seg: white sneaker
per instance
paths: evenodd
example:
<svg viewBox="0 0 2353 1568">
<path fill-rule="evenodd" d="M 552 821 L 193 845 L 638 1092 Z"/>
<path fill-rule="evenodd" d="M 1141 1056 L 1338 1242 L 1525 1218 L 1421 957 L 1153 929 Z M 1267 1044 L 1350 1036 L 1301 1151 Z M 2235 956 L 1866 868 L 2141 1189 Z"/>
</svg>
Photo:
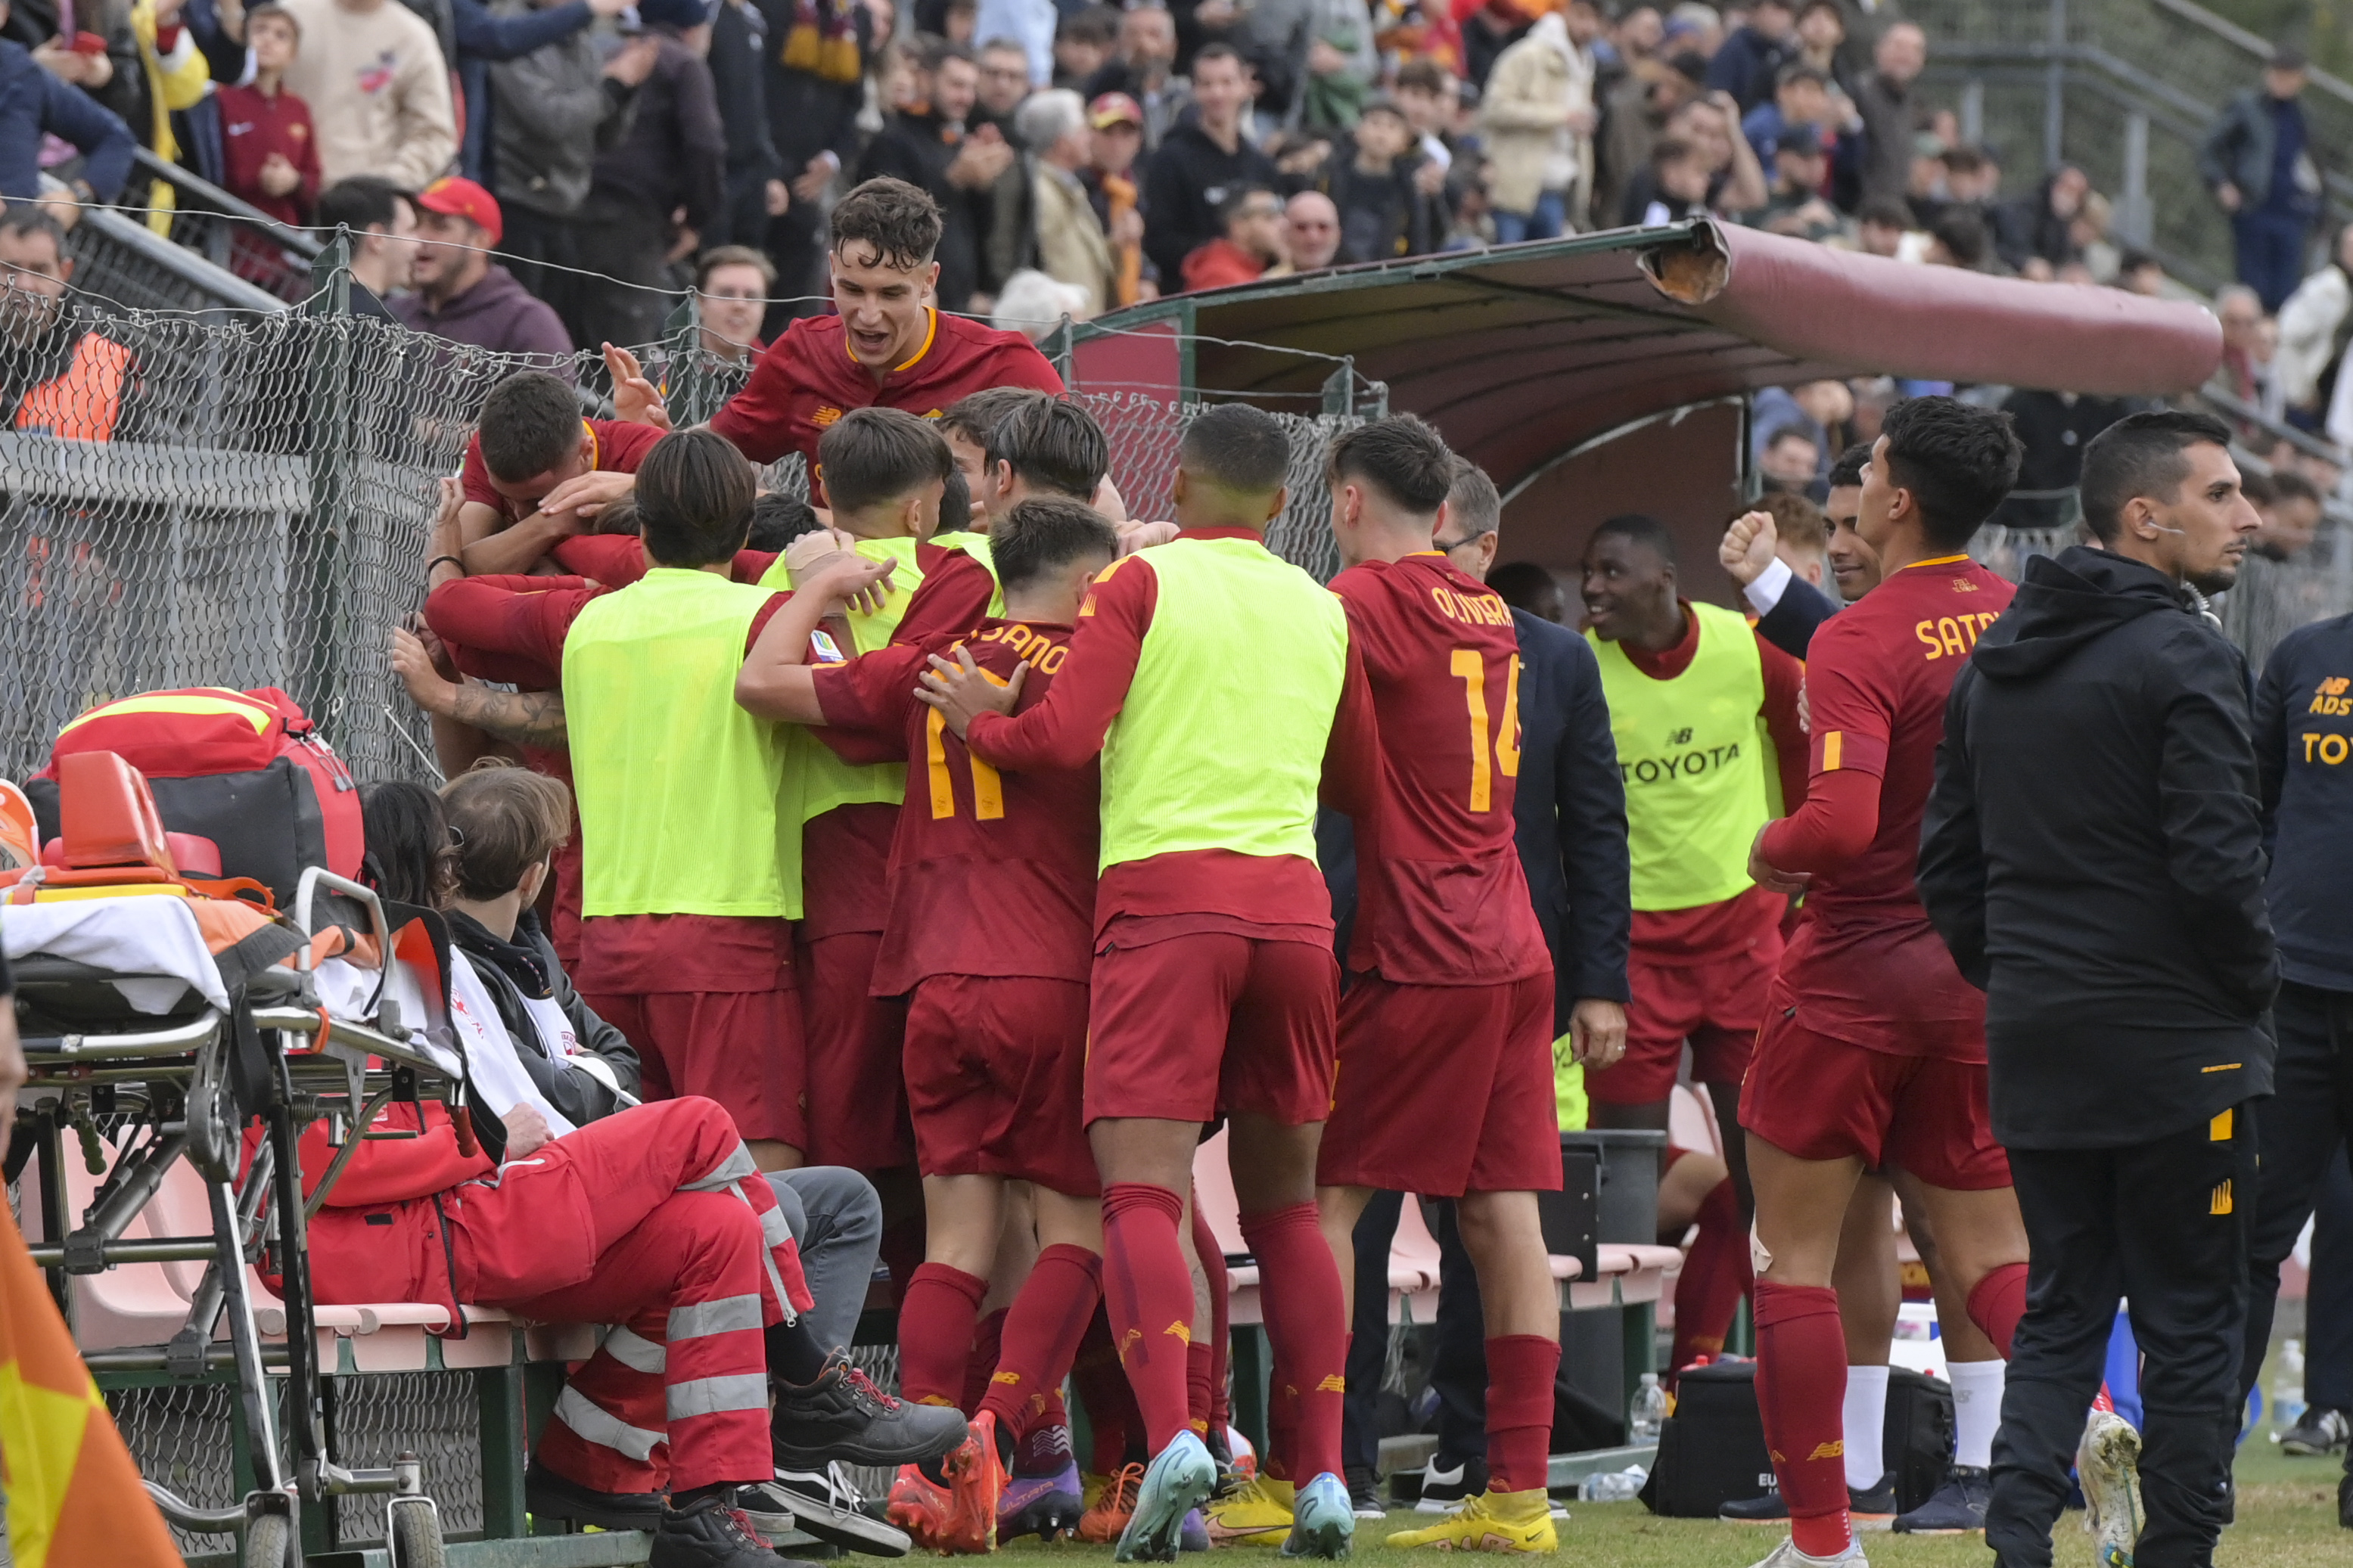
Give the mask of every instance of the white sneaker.
<svg viewBox="0 0 2353 1568">
<path fill-rule="evenodd" d="M 2132 1568 L 2137 1540 L 2144 1517 L 2137 1468 L 2141 1441 L 2135 1427 L 2113 1412 L 2095 1409 L 2090 1413 L 2077 1455 L 2078 1478 L 2087 1503 L 2085 1529 L 2095 1537 L 2095 1556 L 2104 1568 Z"/>
<path fill-rule="evenodd" d="M 1820 1565 L 1838 1564 L 1840 1568 L 1869 1568 L 1859 1536 L 1852 1536 L 1845 1552 L 1827 1557 L 1817 1557 L 1803 1552 L 1795 1546 L 1794 1538 L 1785 1538 L 1773 1552 L 1753 1568 L 1816 1568 Z"/>
</svg>

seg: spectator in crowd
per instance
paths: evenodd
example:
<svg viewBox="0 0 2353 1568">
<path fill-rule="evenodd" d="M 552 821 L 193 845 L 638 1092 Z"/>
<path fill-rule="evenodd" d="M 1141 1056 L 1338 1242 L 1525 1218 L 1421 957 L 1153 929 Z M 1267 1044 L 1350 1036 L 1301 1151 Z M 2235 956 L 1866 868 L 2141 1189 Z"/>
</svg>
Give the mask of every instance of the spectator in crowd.
<svg viewBox="0 0 2353 1568">
<path fill-rule="evenodd" d="M 29 52 L 34 62 L 63 84 L 76 88 L 132 128 L 149 124 L 146 79 L 128 5 L 114 5 L 94 15 L 79 16 L 57 0 L 18 0 L 13 6 L 0 7 L 0 33 Z M 104 46 L 86 51 L 75 46 L 84 31 Z M 242 73 L 244 50 L 237 46 L 238 71 Z"/>
<path fill-rule="evenodd" d="M 394 317 L 411 330 L 496 352 L 568 360 L 574 345 L 553 308 L 529 294 L 505 268 L 492 262 L 489 254 L 503 238 L 503 217 L 496 199 L 478 184 L 457 176 L 434 181 L 416 198 L 421 243 L 412 267 L 416 291 L 390 302 Z"/>
<path fill-rule="evenodd" d="M 1230 45 L 1212 44 L 1201 49 L 1192 63 L 1191 91 L 1198 112 L 1195 119 L 1170 131 L 1152 157 L 1145 183 L 1145 251 L 1163 279 L 1184 278 L 1187 259 L 1200 247 L 1225 237 L 1224 214 L 1234 193 L 1252 186 L 1271 192 L 1278 176 L 1273 163 L 1241 134 L 1250 90 L 1244 59 Z"/>
<path fill-rule="evenodd" d="M 2292 469 L 2281 468 L 2265 477 L 2259 492 L 2251 474 L 2242 485 L 2256 506 L 2262 524 L 2250 546 L 2251 552 L 2274 562 L 2284 563 L 2295 559 L 2315 544 L 2324 516 L 2324 498 L 2310 479 Z"/>
<path fill-rule="evenodd" d="M 659 56 L 659 45 L 651 36 L 638 36 L 603 58 L 590 34 L 582 30 L 515 58 L 488 67 L 489 100 L 498 109 L 489 160 L 506 231 L 501 246 L 520 283 L 576 326 L 578 296 L 587 280 L 570 269 L 586 267 L 581 249 L 587 226 L 581 219 L 599 153 L 628 130 L 638 94 Z"/>
<path fill-rule="evenodd" d="M 861 0 L 754 0 L 765 24 L 767 73 L 762 85 L 771 135 L 788 188 L 788 202 L 769 224 L 766 248 L 779 268 L 778 292 L 785 297 L 821 297 L 825 290 L 820 274 L 825 219 L 822 199 L 838 173 L 858 162 L 858 116 L 863 105 L 873 34 L 872 12 Z M 815 311 L 815 304 L 787 304 L 778 308 L 785 319 Z"/>
<path fill-rule="evenodd" d="M 1391 96 L 1404 114 L 1419 145 L 1441 175 L 1451 172 L 1453 166 L 1455 141 L 1460 132 L 1461 84 L 1449 68 L 1435 58 L 1422 57 L 1406 60 L 1394 73 Z"/>
<path fill-rule="evenodd" d="M 185 125 L 174 116 L 196 107 L 210 91 L 210 68 L 191 34 L 178 22 L 184 0 L 134 0 L 129 11 L 141 97 L 141 111 L 128 121 L 151 153 L 164 163 L 175 163 L 182 160 L 175 125 Z M 169 234 L 171 210 L 176 203 L 171 182 L 159 177 L 149 184 L 145 198 L 147 226 L 157 234 Z"/>
<path fill-rule="evenodd" d="M 1175 24 L 1167 9 L 1156 0 L 1140 0 L 1123 12 L 1116 55 L 1082 89 L 1092 100 L 1112 93 L 1124 94 L 1139 107 L 1145 150 L 1154 152 L 1192 100 L 1189 80 L 1172 74 L 1177 52 Z"/>
<path fill-rule="evenodd" d="M 1655 226 L 1706 215 L 1709 170 L 1705 156 L 1696 143 L 1670 137 L 1654 144 L 1649 174 L 1652 193 L 1638 221 L 1644 226 Z"/>
<path fill-rule="evenodd" d="M 2161 264 L 2153 257 L 2137 250 L 2127 250 L 2119 257 L 2117 285 L 2126 291 L 2154 298 L 2163 297 L 2169 282 Z"/>
<path fill-rule="evenodd" d="M 1673 66 L 1653 59 L 1639 60 L 1617 86 L 1606 91 L 1597 147 L 1598 170 L 1593 193 L 1595 219 L 1605 226 L 1638 223 L 1649 195 L 1649 165 L 1651 148 L 1677 112 L 1691 101 L 1699 89 L 1697 79 Z"/>
<path fill-rule="evenodd" d="M 1860 183 L 1861 198 L 1901 200 L 1908 193 L 1915 137 L 1913 89 L 1927 60 L 1926 33 L 1915 24 L 1899 21 L 1882 34 L 1873 50 L 1873 71 L 1853 89 L 1852 99 L 1862 126 L 1863 142 Z"/>
<path fill-rule="evenodd" d="M 1580 4 L 1564 12 L 1547 12 L 1497 59 L 1482 100 L 1481 110 L 1490 165 L 1488 193 L 1498 244 L 1556 237 L 1574 226 L 1567 206 L 1581 183 L 1589 184 L 1597 114 L 1593 100 L 1595 62 L 1591 46 L 1600 20 L 1591 5 Z"/>
<path fill-rule="evenodd" d="M 1901 258 L 1906 238 L 1914 233 L 1912 213 L 1903 201 L 1880 198 L 1864 203 L 1857 216 L 1856 236 L 1858 247 L 1865 253 L 1888 258 Z"/>
<path fill-rule="evenodd" d="M 1020 55 L 1020 90 L 1050 85 L 1053 71 L 1053 46 L 1060 11 L 1052 0 L 980 0 L 975 24 L 975 37 L 981 40 L 979 54 L 985 81 L 992 65 L 1004 69 L 1004 62 L 992 62 L 987 57 L 998 53 Z M 1010 103 L 997 112 L 1009 112 Z"/>
<path fill-rule="evenodd" d="M 1846 443 L 1845 428 L 1854 414 L 1855 399 L 1847 383 L 1834 378 L 1824 378 L 1788 387 L 1767 387 L 1757 393 L 1752 404 L 1752 458 L 1762 466 L 1772 436 L 1785 429 L 1794 429 L 1805 434 L 1821 454 L 1837 454 Z M 1818 470 L 1826 474 L 1830 466 L 1826 456 Z"/>
<path fill-rule="evenodd" d="M 2092 191 L 2087 174 L 2073 164 L 2063 164 L 2043 178 L 2032 195 L 2000 207 L 1995 214 L 1996 252 L 2010 268 L 2029 275 L 2035 262 L 2042 263 L 2040 274 L 2045 281 L 2060 267 L 2080 256 L 2074 226 Z"/>
<path fill-rule="evenodd" d="M 1731 33 L 1713 53 L 1705 82 L 1710 89 L 1729 93 L 1744 115 L 1772 97 L 1782 69 L 1795 58 L 1799 50 L 1791 0 L 1757 0 L 1745 25 Z"/>
<path fill-rule="evenodd" d="M 2072 499 L 2082 472 L 2084 450 L 2094 437 L 2135 410 L 2129 400 L 2026 388 L 2010 394 L 2001 404 L 2024 450 L 2013 494 L 1996 512 L 1993 520 L 2010 527 L 2052 528 L 2077 511 Z"/>
<path fill-rule="evenodd" d="M 350 230 L 351 311 L 391 322 L 396 319 L 385 301 L 409 288 L 418 247 L 417 212 L 409 194 L 377 176 L 354 176 L 328 187 L 320 196 L 314 216 L 317 226 L 330 234 L 339 226 Z"/>
<path fill-rule="evenodd" d="M 1990 241 L 1983 217 L 1968 207 L 1956 206 L 1941 214 L 1929 227 L 1929 241 L 1924 258 L 1932 264 L 1974 270 L 1982 269 L 1990 252 Z"/>
<path fill-rule="evenodd" d="M 1341 240 L 1341 221 L 1338 210 L 1328 195 L 1310 190 L 1293 195 L 1285 205 L 1284 218 L 1288 254 L 1295 271 L 1314 271 L 1336 264 Z"/>
<path fill-rule="evenodd" d="M 1355 124 L 1381 69 L 1381 59 L 1375 47 L 1373 21 L 1363 0 L 1255 0 L 1245 16 L 1247 44 L 1261 89 L 1256 106 L 1261 123 L 1345 131 Z"/>
<path fill-rule="evenodd" d="M 1188 253 L 1179 272 L 1186 290 L 1199 290 L 1256 280 L 1273 269 L 1288 270 L 1283 246 L 1283 205 L 1270 189 L 1253 184 L 1238 187 L 1228 195 L 1224 215 L 1224 233 Z"/>
<path fill-rule="evenodd" d="M 1504 53 L 1525 37 L 1535 20 L 1546 13 L 1546 8 L 1529 0 L 1482 0 L 1479 7 L 1461 20 L 1460 26 L 1465 78 L 1484 98 L 1493 71 Z"/>
<path fill-rule="evenodd" d="M 2238 92 L 2207 132 L 2200 153 L 2200 173 L 2232 225 L 2238 279 L 2255 289 L 2267 312 L 2278 310 L 2301 278 L 2306 240 L 2321 211 L 2324 191 L 2307 123 L 2297 100 L 2306 82 L 2306 63 L 2300 50 L 2284 47 L 2275 50 L 2264 71 L 2262 88 Z"/>
<path fill-rule="evenodd" d="M 579 264 L 596 277 L 582 280 L 573 330 L 579 343 L 643 343 L 658 336 L 671 302 L 666 292 L 670 265 L 700 248 L 702 234 L 715 229 L 724 211 L 726 148 L 711 71 L 704 59 L 712 34 L 702 0 L 637 0 L 646 34 L 630 47 L 652 43 L 658 53 L 639 89 L 625 135 L 596 159 L 592 184 L 579 218 Z"/>
<path fill-rule="evenodd" d="M 765 103 L 766 20 L 749 0 L 722 0 L 712 11 L 712 41 L 707 56 L 727 150 L 725 216 L 715 231 L 703 237 L 706 244 L 760 245 L 769 221 L 788 210 L 792 197 L 768 122 Z"/>
<path fill-rule="evenodd" d="M 1125 306 L 1157 291 L 1156 274 L 1144 258 L 1145 227 L 1140 205 L 1140 181 L 1134 166 L 1144 145 L 1145 110 L 1124 92 L 1104 92 L 1089 106 L 1090 161 L 1080 175 L 1087 190 L 1090 206 L 1108 238 L 1117 268 L 1113 303 Z"/>
<path fill-rule="evenodd" d="M 69 49 L 32 51 L 13 39 L 0 38 L 0 200 L 15 203 L 32 201 L 41 194 L 39 156 L 47 136 L 53 136 L 80 151 L 83 165 L 69 185 L 78 201 L 111 202 L 118 195 L 132 164 L 136 142 L 121 118 L 45 68 L 43 61 L 63 54 L 79 60 Z M 0 26 L 10 18 L 6 0 L 0 0 Z"/>
<path fill-rule="evenodd" d="M 1750 211 L 1765 204 L 1767 188 L 1762 167 L 1740 129 L 1740 116 L 1736 103 L 1727 94 L 1716 92 L 1684 106 L 1674 121 L 1683 137 L 1698 148 L 1708 174 L 1707 206 L 1714 212 L 1730 214 Z"/>
<path fill-rule="evenodd" d="M 1818 241 L 1838 235 L 1845 226 L 1831 205 L 1820 194 L 1829 172 L 1829 161 L 1812 126 L 1801 124 L 1785 130 L 1777 137 L 1773 157 L 1773 182 L 1767 204 L 1748 219 L 1757 226 L 1777 233 Z"/>
<path fill-rule="evenodd" d="M 1066 320 L 1085 321 L 1095 310 L 1091 294 L 1080 286 L 1063 283 L 1033 268 L 1016 270 L 997 298 L 989 324 L 999 331 L 1020 332 L 1034 342 L 1042 342 Z"/>
<path fill-rule="evenodd" d="M 0 400 L 7 428 L 73 440 L 100 441 L 136 437 L 123 428 L 123 395 L 136 372 L 129 349 L 107 337 L 64 300 L 76 263 L 64 254 L 64 231 L 42 205 L 19 202 L 0 215 Z"/>
<path fill-rule="evenodd" d="M 981 288 L 981 248 L 992 207 L 987 189 L 1016 160 L 1013 147 L 993 125 L 966 132 L 977 101 L 979 70 L 969 50 L 934 38 L 925 45 L 917 71 L 920 108 L 894 113 L 867 149 L 858 169 L 860 182 L 889 175 L 924 190 L 940 207 L 944 229 L 938 251 L 938 299 L 944 309 L 968 310 Z"/>
<path fill-rule="evenodd" d="M 2275 334 L 2254 289 L 2243 284 L 2230 284 L 2215 292 L 2212 307 L 2222 331 L 2224 352 L 2208 386 L 2250 406 L 2263 418 L 2278 423 L 2284 416 L 2284 401 L 2274 373 Z"/>
<path fill-rule="evenodd" d="M 1799 10 L 1796 25 L 1798 45 L 1795 58 L 1820 72 L 1845 96 L 1852 97 L 1847 63 L 1841 53 L 1847 37 L 1845 13 L 1839 0 L 1808 0 Z"/>
<path fill-rule="evenodd" d="M 2278 344 L 2274 358 L 2274 379 L 2291 418 L 2308 429 L 2316 427 L 2337 374 L 2349 323 L 2353 323 L 2353 223 L 2339 229 L 2328 260 L 2304 279 L 2278 310 Z"/>
<path fill-rule="evenodd" d="M 482 0 L 448 0 L 444 38 L 454 42 L 462 122 L 459 173 L 489 187 L 497 188 L 491 170 L 496 142 L 493 128 L 496 118 L 491 67 L 521 58 L 580 34 L 598 19 L 617 16 L 628 7 L 628 0 L 567 0 L 520 9 L 502 5 L 495 15 Z"/>
<path fill-rule="evenodd" d="M 1772 97 L 1747 112 L 1742 121 L 1742 131 L 1762 164 L 1769 166 L 1780 136 L 1792 128 L 1804 126 L 1820 135 L 1828 131 L 1831 115 L 1831 82 L 1827 73 L 1801 61 L 1784 66 Z"/>
<path fill-rule="evenodd" d="M 1060 19 L 1055 35 L 1053 86 L 1077 90 L 1092 79 L 1110 58 L 1118 35 L 1118 12 L 1111 5 L 1096 5 Z"/>
<path fill-rule="evenodd" d="M 1411 126 L 1393 100 L 1382 96 L 1368 101 L 1352 139 L 1354 152 L 1329 171 L 1325 186 L 1340 216 L 1342 257 L 1352 263 L 1436 252 L 1443 237 L 1443 213 L 1421 177 L 1428 160 L 1413 144 Z"/>
<path fill-rule="evenodd" d="M 1120 272 L 1108 233 L 1096 216 L 1080 172 L 1092 162 L 1093 135 L 1083 102 L 1073 89 L 1053 89 L 1035 95 L 1022 107 L 1015 121 L 1019 139 L 1034 154 L 1032 205 L 1039 268 L 1060 282 L 1083 291 L 1084 302 L 1072 315 L 1083 320 L 1117 303 Z"/>
<path fill-rule="evenodd" d="M 1029 58 L 1022 45 L 1004 37 L 982 34 L 987 40 L 975 54 L 977 71 L 976 122 L 994 123 L 1001 132 L 1009 132 L 1012 115 L 1032 89 Z"/>
<path fill-rule="evenodd" d="M 379 174 L 412 190 L 424 187 L 447 169 L 456 154 L 457 138 L 448 68 L 433 27 L 397 0 L 282 0 L 307 45 L 287 67 L 283 85 L 312 106 L 322 179 L 329 184 L 354 174 Z"/>
<path fill-rule="evenodd" d="M 747 246 L 730 245 L 704 251 L 697 266 L 695 288 L 702 325 L 701 341 L 705 351 L 724 361 L 746 364 L 765 350 L 759 332 L 777 272 L 763 252 Z"/>
<path fill-rule="evenodd" d="M 305 223 L 320 192 L 321 168 L 311 111 L 305 100 L 284 89 L 284 73 L 300 50 L 301 32 L 293 16 L 280 5 L 258 5 L 246 15 L 246 33 L 255 68 L 250 86 L 222 84 L 216 89 L 224 141 L 223 187 L 282 223 L 296 226 Z"/>
<path fill-rule="evenodd" d="M 1799 426 L 1785 426 L 1773 430 L 1767 437 L 1759 466 L 1767 489 L 1791 495 L 1804 496 L 1812 489 L 1824 465 L 1825 449 L 1813 434 Z"/>
</svg>

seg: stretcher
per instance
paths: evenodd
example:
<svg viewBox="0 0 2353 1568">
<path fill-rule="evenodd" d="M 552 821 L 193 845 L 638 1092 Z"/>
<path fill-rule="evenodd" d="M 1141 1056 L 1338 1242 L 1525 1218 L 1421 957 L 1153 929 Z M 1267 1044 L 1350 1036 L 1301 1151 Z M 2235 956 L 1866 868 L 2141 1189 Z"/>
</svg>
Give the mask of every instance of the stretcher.
<svg viewBox="0 0 2353 1568">
<path fill-rule="evenodd" d="M 644 1534 L 531 1540 L 522 1496 L 528 1413 L 551 1404 L 565 1364 L 594 1351 L 594 1325 L 524 1325 L 492 1309 L 469 1307 L 454 1338 L 445 1306 L 404 1301 L 323 1307 L 314 1300 L 305 1227 L 389 1101 L 442 1099 L 459 1113 L 466 1064 L 427 1024 L 442 994 L 405 962 L 383 905 L 369 889 L 313 868 L 275 931 L 355 931 L 357 942 L 299 941 L 292 954 L 248 965 L 208 945 L 196 918 L 204 901 L 127 877 L 123 887 L 59 869 L 56 886 L 36 890 L 20 879 L 0 914 L 27 1067 L 5 1169 L 29 1244 L 98 1384 L 121 1405 L 162 1394 L 211 1396 L 202 1423 L 180 1422 L 178 1455 L 167 1458 L 133 1422 L 121 1420 L 152 1495 L 194 1562 L 288 1568 L 322 1553 L 370 1568 L 438 1568 L 446 1562 L 597 1564 L 643 1561 Z M 399 1446 L 367 1464 L 353 1461 L 354 1389 L 366 1385 L 379 1403 L 410 1373 L 471 1382 L 468 1430 L 427 1432 L 413 1400 L 366 1436 Z M 299 1140 L 323 1120 L 333 1155 L 306 1199 Z M 450 1547 L 442 1509 L 462 1479 L 471 1544 Z"/>
</svg>

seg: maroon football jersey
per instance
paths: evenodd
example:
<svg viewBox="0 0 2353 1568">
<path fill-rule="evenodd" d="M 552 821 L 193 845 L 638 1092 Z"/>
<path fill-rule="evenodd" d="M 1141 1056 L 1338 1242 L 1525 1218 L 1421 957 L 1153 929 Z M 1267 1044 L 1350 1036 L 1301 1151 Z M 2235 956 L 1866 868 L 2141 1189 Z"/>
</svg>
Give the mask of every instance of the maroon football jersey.
<svg viewBox="0 0 2353 1568">
<path fill-rule="evenodd" d="M 828 724 L 897 738 L 908 761 L 908 786 L 892 846 L 886 885 L 889 910 L 872 984 L 875 995 L 902 995 L 928 975 L 1029 976 L 1084 982 L 1090 975 L 1100 816 L 1100 773 L 1095 762 L 1070 771 L 1004 772 L 974 758 L 939 714 L 913 696 L 929 655 L 968 647 L 977 666 L 1002 682 L 1025 659 L 1030 665 L 1016 713 L 1041 701 L 1066 654 L 1071 627 L 989 618 L 970 633 L 889 647 L 815 672 L 815 690 Z"/>
<path fill-rule="evenodd" d="M 1434 552 L 1352 567 L 1333 579 L 1370 684 L 1379 741 L 1380 777 L 1375 809 L 1356 821 L 1359 903 L 1348 964 L 1407 984 L 1493 984 L 1549 972 L 1550 956 L 1532 906 L 1514 844 L 1514 804 L 1520 741 L 1517 635 L 1505 602 Z"/>
</svg>

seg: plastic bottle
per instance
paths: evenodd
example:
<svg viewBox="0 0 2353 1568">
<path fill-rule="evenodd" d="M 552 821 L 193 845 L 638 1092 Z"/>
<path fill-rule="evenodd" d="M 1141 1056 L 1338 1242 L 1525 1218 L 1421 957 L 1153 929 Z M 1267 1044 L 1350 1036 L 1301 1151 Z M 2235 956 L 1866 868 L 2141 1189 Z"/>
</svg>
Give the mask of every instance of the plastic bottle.
<svg viewBox="0 0 2353 1568">
<path fill-rule="evenodd" d="M 2305 1359 L 2300 1340 L 2292 1337 L 2284 1341 L 2274 1364 L 2274 1374 L 2271 1391 L 2272 1416 L 2274 1442 L 2279 1433 L 2293 1428 L 2304 1413 L 2306 1405 L 2304 1397 Z"/>
<path fill-rule="evenodd" d="M 1641 1375 L 1640 1385 L 1630 1405 L 1626 1441 L 1632 1447 L 1658 1442 L 1667 1411 L 1666 1396 L 1656 1373 L 1645 1373 Z"/>
<path fill-rule="evenodd" d="M 1582 1500 L 1591 1502 L 1618 1502 L 1633 1500 L 1639 1496 L 1648 1478 L 1646 1471 L 1639 1465 L 1621 1471 L 1590 1474 L 1579 1482 L 1579 1496 Z"/>
</svg>

